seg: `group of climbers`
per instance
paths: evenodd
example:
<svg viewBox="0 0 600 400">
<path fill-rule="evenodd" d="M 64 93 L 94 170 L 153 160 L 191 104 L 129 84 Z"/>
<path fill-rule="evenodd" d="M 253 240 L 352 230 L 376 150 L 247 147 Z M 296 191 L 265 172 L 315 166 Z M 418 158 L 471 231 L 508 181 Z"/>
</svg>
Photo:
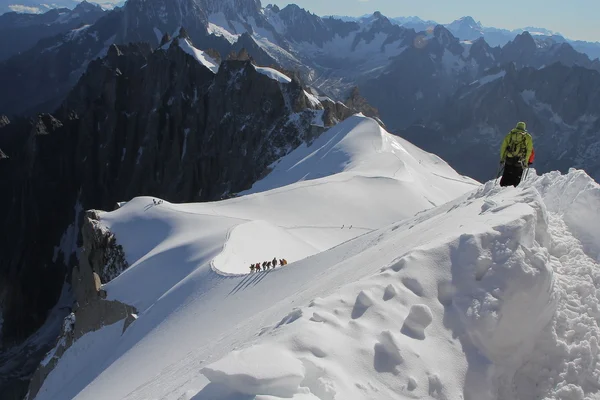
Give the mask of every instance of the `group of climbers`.
<svg viewBox="0 0 600 400">
<path fill-rule="evenodd" d="M 250 269 L 251 272 L 257 272 L 261 271 L 261 267 L 263 271 L 270 269 L 274 269 L 278 264 L 278 262 L 280 266 L 284 266 L 288 264 L 287 260 L 285 259 L 279 259 L 279 260 L 275 257 L 274 259 L 270 261 L 266 261 L 261 263 L 251 264 Z"/>
<path fill-rule="evenodd" d="M 500 186 L 518 186 L 525 172 L 534 161 L 535 155 L 532 137 L 527 131 L 525 122 L 518 122 L 515 128 L 510 131 L 503 140 L 500 151 L 501 159 L 500 161 L 502 177 L 500 181 Z"/>
</svg>

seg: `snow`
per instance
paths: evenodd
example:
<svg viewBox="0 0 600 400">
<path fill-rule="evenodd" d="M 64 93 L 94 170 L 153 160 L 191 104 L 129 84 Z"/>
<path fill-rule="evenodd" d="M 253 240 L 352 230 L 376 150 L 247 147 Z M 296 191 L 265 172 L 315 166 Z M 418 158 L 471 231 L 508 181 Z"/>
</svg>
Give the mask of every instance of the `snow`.
<svg viewBox="0 0 600 400">
<path fill-rule="evenodd" d="M 53 387 L 43 385 L 36 398 L 75 398 L 79 390 L 83 389 L 83 383 L 93 378 L 93 369 L 87 368 L 81 368 L 82 365 L 91 364 L 102 366 L 116 344 L 121 335 L 123 328 L 123 321 L 111 325 L 102 327 L 100 330 L 86 334 L 79 339 L 64 353 L 56 367 L 48 376 L 47 381 L 57 378 L 71 383 L 67 388 Z M 47 356 L 43 363 L 47 363 L 54 354 L 56 347 Z M 64 342 L 64 337 L 60 340 Z"/>
<path fill-rule="evenodd" d="M 138 197 L 100 218 L 124 248 L 130 268 L 104 286 L 109 298 L 136 306 L 140 314 L 124 333 L 111 325 L 76 342 L 44 384 L 38 399 L 75 398 L 234 400 L 251 399 L 401 399 L 412 398 L 467 399 L 591 399 L 600 396 L 598 355 L 600 282 L 599 250 L 600 186 L 580 170 L 537 176 L 533 170 L 520 188 L 500 188 L 493 180 L 482 185 L 457 174 L 442 160 L 383 130 L 372 120 L 358 114 L 322 134 L 310 145 L 303 145 L 273 164 L 270 173 L 246 192 L 226 201 L 195 204 L 154 203 L 150 197 Z M 248 265 L 275 258 L 288 258 L 289 265 L 251 274 Z"/>
<path fill-rule="evenodd" d="M 179 40 L 179 45 L 182 50 L 188 54 L 192 55 L 199 63 L 203 65 L 214 73 L 218 73 L 219 65 L 214 59 L 204 52 L 194 47 L 188 39 Z"/>
<path fill-rule="evenodd" d="M 252 395 L 259 393 L 265 395 L 279 396 L 289 398 L 297 393 L 300 383 L 305 379 L 305 369 L 301 361 L 294 357 L 291 352 L 284 348 L 262 345 L 264 346 L 254 346 L 243 351 L 234 351 L 221 360 L 208 367 L 203 368 L 201 372 L 213 383 L 229 387 L 238 393 Z M 277 360 L 276 364 L 272 360 Z"/>
<path fill-rule="evenodd" d="M 325 124 L 324 119 L 325 110 L 315 110 L 313 119 L 311 123 L 311 125 L 313 125 L 325 128 Z"/>
<path fill-rule="evenodd" d="M 448 73 L 452 73 L 452 71 L 458 71 L 463 69 L 466 65 L 464 60 L 460 55 L 456 55 L 444 48 L 444 52 L 442 56 L 442 63 L 445 69 Z"/>
<path fill-rule="evenodd" d="M 506 75 L 506 71 L 503 70 L 495 74 L 485 76 L 474 82 L 471 84 L 478 84 L 478 86 L 482 86 L 502 78 Z"/>
<path fill-rule="evenodd" d="M 160 43 L 164 35 L 161 30 L 154 26 L 153 31 L 154 32 L 158 43 Z"/>
<path fill-rule="evenodd" d="M 401 46 L 402 40 L 384 44 L 388 39 L 388 35 L 383 33 L 377 33 L 371 42 L 367 43 L 361 39 L 354 48 L 353 45 L 360 31 L 356 31 L 351 33 L 345 37 L 335 35 L 332 40 L 327 41 L 320 46 L 316 44 L 307 42 L 293 43 L 292 46 L 298 54 L 306 55 L 309 59 L 319 59 L 324 57 L 336 59 L 341 61 L 340 65 L 347 65 L 344 69 L 344 73 L 360 74 L 364 72 L 379 68 L 388 63 L 390 59 L 403 53 L 409 47 L 405 46 Z"/>
<path fill-rule="evenodd" d="M 208 17 L 209 24 L 213 27 L 219 27 L 220 32 L 224 31 L 228 32 L 232 36 L 238 36 L 246 32 L 246 30 L 243 25 L 236 21 L 229 21 L 226 16 L 223 12 L 219 12 L 215 13 L 211 13 Z"/>
<path fill-rule="evenodd" d="M 292 79 L 280 72 L 274 69 L 266 67 L 259 67 L 255 66 L 256 71 L 264 75 L 268 76 L 268 77 L 281 83 L 291 83 Z"/>
<path fill-rule="evenodd" d="M 304 95 L 308 98 L 309 102 L 313 108 L 322 108 L 322 105 L 319 99 L 315 96 L 309 93 L 305 90 L 304 91 Z"/>
<path fill-rule="evenodd" d="M 65 40 L 68 41 L 72 41 L 76 39 L 81 37 L 81 35 L 87 31 L 91 26 L 91 24 L 87 24 L 77 28 L 73 29 L 66 34 L 65 36 Z"/>
<path fill-rule="evenodd" d="M 211 23 L 209 23 L 207 29 L 208 33 L 211 34 L 224 37 L 229 43 L 234 44 L 238 39 L 240 35 L 232 34 L 231 32 L 224 28 L 218 25 Z"/>
</svg>

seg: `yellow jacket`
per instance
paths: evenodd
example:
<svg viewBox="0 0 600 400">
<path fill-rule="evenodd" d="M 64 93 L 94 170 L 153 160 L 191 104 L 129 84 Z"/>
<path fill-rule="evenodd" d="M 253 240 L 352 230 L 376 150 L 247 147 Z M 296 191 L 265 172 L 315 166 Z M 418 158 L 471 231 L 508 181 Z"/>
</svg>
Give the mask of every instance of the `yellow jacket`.
<svg viewBox="0 0 600 400">
<path fill-rule="evenodd" d="M 503 161 L 508 157 L 517 157 L 527 166 L 533 150 L 533 141 L 531 135 L 525 131 L 513 129 L 505 137 L 502 144 L 500 153 L 501 157 L 501 161 Z"/>
</svg>

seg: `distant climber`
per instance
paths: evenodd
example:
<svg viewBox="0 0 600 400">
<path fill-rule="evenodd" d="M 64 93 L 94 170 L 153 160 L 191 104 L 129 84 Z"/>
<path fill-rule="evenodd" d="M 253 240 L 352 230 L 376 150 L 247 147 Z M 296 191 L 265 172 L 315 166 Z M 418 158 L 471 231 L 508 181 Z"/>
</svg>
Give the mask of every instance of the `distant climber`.
<svg viewBox="0 0 600 400">
<path fill-rule="evenodd" d="M 518 122 L 515 128 L 510 131 L 503 140 L 500 153 L 501 157 L 500 163 L 504 166 L 503 174 L 500 182 L 500 186 L 518 186 L 522 178 L 524 169 L 528 168 L 533 150 L 533 141 L 531 135 L 527 132 L 525 122 Z"/>
<path fill-rule="evenodd" d="M 272 264 L 273 268 L 277 266 L 277 259 L 275 256 L 272 261 Z"/>
</svg>

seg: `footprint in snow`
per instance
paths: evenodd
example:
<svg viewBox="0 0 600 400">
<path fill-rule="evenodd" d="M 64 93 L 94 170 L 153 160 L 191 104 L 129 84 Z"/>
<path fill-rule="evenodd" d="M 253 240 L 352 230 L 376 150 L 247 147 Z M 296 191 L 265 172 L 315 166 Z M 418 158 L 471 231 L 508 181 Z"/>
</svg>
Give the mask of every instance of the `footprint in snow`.
<svg viewBox="0 0 600 400">
<path fill-rule="evenodd" d="M 302 317 L 303 313 L 301 309 L 294 309 L 283 318 L 274 328 L 278 328 L 284 325 L 290 324 L 291 323 Z"/>
<path fill-rule="evenodd" d="M 361 317 L 365 313 L 368 308 L 374 304 L 374 301 L 370 295 L 366 291 L 361 291 L 358 295 L 351 314 L 352 319 L 356 319 Z"/>
<path fill-rule="evenodd" d="M 418 304 L 412 306 L 405 320 L 401 330 L 402 333 L 412 338 L 421 340 L 425 339 L 425 330 L 431 323 L 433 319 L 433 315 L 429 307 L 423 304 Z"/>
<path fill-rule="evenodd" d="M 374 367 L 377 372 L 382 373 L 386 372 L 389 373 L 396 373 L 396 367 L 404 361 L 402 356 L 400 346 L 391 331 L 383 331 L 379 338 L 379 342 L 374 345 Z"/>
<path fill-rule="evenodd" d="M 422 297 L 424 292 L 423 288 L 421 284 L 417 279 L 408 277 L 403 277 L 401 280 L 404 285 L 417 296 Z"/>
<path fill-rule="evenodd" d="M 385 301 L 387 301 L 393 298 L 398 294 L 397 290 L 393 284 L 389 284 L 386 288 L 384 292 L 383 299 Z"/>
</svg>

